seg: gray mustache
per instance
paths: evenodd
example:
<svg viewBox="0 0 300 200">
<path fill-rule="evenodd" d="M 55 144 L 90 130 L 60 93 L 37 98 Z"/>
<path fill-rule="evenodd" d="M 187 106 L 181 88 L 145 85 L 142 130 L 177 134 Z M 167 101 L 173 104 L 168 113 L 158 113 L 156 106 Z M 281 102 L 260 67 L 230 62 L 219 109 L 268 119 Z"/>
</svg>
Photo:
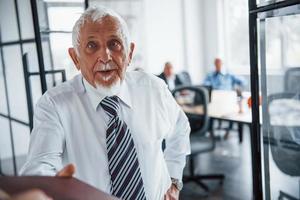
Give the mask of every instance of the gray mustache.
<svg viewBox="0 0 300 200">
<path fill-rule="evenodd" d="M 94 72 L 101 71 L 105 71 L 114 70 L 118 68 L 116 64 L 114 62 L 110 62 L 105 64 L 101 63 L 99 64 L 94 68 Z"/>
</svg>

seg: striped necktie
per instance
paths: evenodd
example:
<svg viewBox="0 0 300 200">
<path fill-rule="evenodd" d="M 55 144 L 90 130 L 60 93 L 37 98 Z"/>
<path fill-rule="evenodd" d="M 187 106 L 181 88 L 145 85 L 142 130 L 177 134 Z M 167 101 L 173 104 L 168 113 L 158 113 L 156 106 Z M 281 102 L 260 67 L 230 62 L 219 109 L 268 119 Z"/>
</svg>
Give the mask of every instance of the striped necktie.
<svg viewBox="0 0 300 200">
<path fill-rule="evenodd" d="M 135 147 L 130 131 L 125 122 L 119 118 L 118 113 L 119 107 L 120 107 L 117 96 L 113 96 L 111 97 L 106 97 L 102 100 L 100 104 L 110 119 L 109 120 L 108 127 L 106 133 L 106 142 L 108 157 L 109 172 L 111 176 L 111 193 L 116 196 L 124 200 L 146 200 L 142 177 L 141 174 L 139 164 Z"/>
</svg>

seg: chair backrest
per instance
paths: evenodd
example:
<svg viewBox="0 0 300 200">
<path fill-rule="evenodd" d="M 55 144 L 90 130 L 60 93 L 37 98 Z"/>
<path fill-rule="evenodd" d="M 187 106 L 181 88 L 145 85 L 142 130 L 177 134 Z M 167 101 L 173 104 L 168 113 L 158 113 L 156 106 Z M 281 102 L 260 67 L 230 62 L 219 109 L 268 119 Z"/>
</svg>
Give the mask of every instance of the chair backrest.
<svg viewBox="0 0 300 200">
<path fill-rule="evenodd" d="M 181 81 L 183 84 L 183 85 L 187 86 L 191 86 L 192 84 L 191 78 L 189 73 L 187 71 L 183 71 L 179 73 L 178 76 Z"/>
<path fill-rule="evenodd" d="M 198 86 L 182 86 L 173 90 L 172 93 L 179 105 L 181 105 L 189 120 L 189 121 L 191 128 L 191 134 L 200 136 L 205 134 L 207 131 L 209 126 L 208 107 L 208 93 L 206 89 L 206 88 Z"/>
<path fill-rule="evenodd" d="M 208 94 L 208 98 L 209 102 L 211 102 L 212 92 L 213 89 L 212 86 L 206 85 L 199 85 L 199 87 L 203 87 L 207 89 Z"/>
<path fill-rule="evenodd" d="M 279 169 L 286 174 L 293 176 L 300 176 L 300 122 L 299 118 L 300 114 L 300 95 L 296 93 L 279 93 L 268 96 L 268 123 L 270 142 L 271 153 L 274 161 Z"/>
<path fill-rule="evenodd" d="M 285 92 L 289 92 L 300 93 L 300 83 L 299 85 L 300 79 L 300 67 L 294 67 L 286 70 L 284 77 L 284 86 Z"/>
</svg>

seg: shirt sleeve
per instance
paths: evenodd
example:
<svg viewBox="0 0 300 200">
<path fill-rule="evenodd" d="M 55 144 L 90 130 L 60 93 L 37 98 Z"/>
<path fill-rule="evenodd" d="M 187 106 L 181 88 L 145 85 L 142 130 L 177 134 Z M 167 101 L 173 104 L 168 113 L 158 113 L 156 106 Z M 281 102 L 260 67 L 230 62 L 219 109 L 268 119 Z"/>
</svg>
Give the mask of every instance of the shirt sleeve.
<svg viewBox="0 0 300 200">
<path fill-rule="evenodd" d="M 65 142 L 63 129 L 61 125 L 57 111 L 52 100 L 48 97 L 44 95 L 39 101 L 35 109 L 34 122 L 34 127 L 31 134 L 30 139 L 29 151 L 27 157 L 27 159 L 20 171 L 20 175 L 37 175 L 54 176 L 62 167 L 62 155 Z"/>
<path fill-rule="evenodd" d="M 209 73 L 205 78 L 203 82 L 203 85 L 208 86 L 212 86 L 212 77 Z"/>
<path fill-rule="evenodd" d="M 244 78 L 233 75 L 232 74 L 232 78 L 234 85 L 242 86 L 241 87 L 246 85 L 246 80 Z"/>
<path fill-rule="evenodd" d="M 166 147 L 164 153 L 165 160 L 167 164 L 168 170 L 171 177 L 181 180 L 182 178 L 183 170 L 185 166 L 186 162 L 186 156 L 190 154 L 190 141 L 189 137 L 190 133 L 190 126 L 188 120 L 186 116 L 169 91 L 165 91 L 165 105 L 167 108 L 168 117 L 170 121 L 170 130 L 165 138 L 166 142 Z"/>
</svg>

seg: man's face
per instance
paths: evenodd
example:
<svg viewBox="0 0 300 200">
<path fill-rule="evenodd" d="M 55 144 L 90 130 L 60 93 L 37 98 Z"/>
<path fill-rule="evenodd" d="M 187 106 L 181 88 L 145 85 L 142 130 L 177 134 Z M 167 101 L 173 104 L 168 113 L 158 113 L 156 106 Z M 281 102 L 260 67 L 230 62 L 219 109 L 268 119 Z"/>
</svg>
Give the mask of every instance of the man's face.
<svg viewBox="0 0 300 200">
<path fill-rule="evenodd" d="M 169 77 L 173 75 L 173 68 L 172 64 L 168 63 L 165 65 L 164 73 L 166 77 Z"/>
<path fill-rule="evenodd" d="M 222 63 L 221 59 L 216 59 L 215 62 L 215 67 L 217 72 L 221 72 L 222 64 Z"/>
<path fill-rule="evenodd" d="M 80 69 L 82 74 L 89 83 L 95 87 L 99 85 L 106 87 L 110 87 L 119 80 L 123 80 L 125 75 L 126 69 L 130 62 L 135 44 L 132 43 L 128 52 L 126 52 L 125 42 L 121 36 L 119 22 L 114 18 L 110 16 L 105 16 L 101 22 L 95 22 L 87 21 L 80 31 L 78 52 L 78 56 L 73 48 L 69 48 L 69 53 L 79 71 Z"/>
</svg>

